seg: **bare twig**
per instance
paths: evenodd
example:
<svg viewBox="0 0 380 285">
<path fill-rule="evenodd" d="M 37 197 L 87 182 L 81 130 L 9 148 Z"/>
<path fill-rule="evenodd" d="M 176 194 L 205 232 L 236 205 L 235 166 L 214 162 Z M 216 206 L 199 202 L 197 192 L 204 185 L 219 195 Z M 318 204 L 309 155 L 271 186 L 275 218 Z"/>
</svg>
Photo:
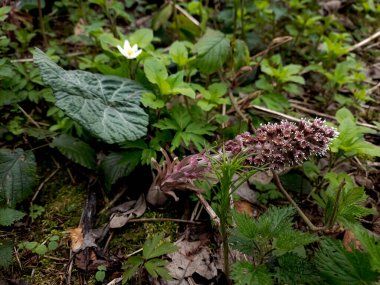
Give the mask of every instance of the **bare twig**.
<svg viewBox="0 0 380 285">
<path fill-rule="evenodd" d="M 18 63 L 33 62 L 33 58 L 22 58 L 20 59 L 16 59 L 9 61 L 12 63 Z M 87 54 L 87 52 L 81 51 L 77 52 L 75 52 L 66 54 L 66 57 L 73 57 L 81 55 L 83 55 Z"/>
<path fill-rule="evenodd" d="M 148 222 L 173 222 L 180 223 L 197 224 L 201 224 L 201 222 L 194 221 L 188 220 L 179 219 L 171 218 L 141 218 L 139 219 L 132 219 L 128 220 L 128 223 L 138 223 L 143 222 L 141 223 Z"/>
<path fill-rule="evenodd" d="M 377 38 L 380 37 L 380 30 L 378 31 L 369 37 L 358 43 L 350 48 L 349 51 L 351 52 L 363 46 Z"/>
<path fill-rule="evenodd" d="M 198 20 L 196 19 L 185 10 L 177 4 L 175 4 L 175 8 L 179 11 L 186 17 L 194 24 L 197 26 L 200 26 L 200 24 Z"/>
<path fill-rule="evenodd" d="M 37 190 L 34 195 L 30 203 L 30 204 L 34 204 L 33 203 L 44 186 L 60 169 L 60 167 L 57 168 L 51 173 L 50 174 L 39 186 L 37 189 Z"/>
<path fill-rule="evenodd" d="M 280 37 L 274 38 L 268 47 L 268 48 L 258 53 L 251 57 L 251 60 L 253 60 L 258 57 L 260 56 L 264 56 L 271 50 L 275 48 L 293 40 L 293 38 L 289 36 L 283 36 L 285 37 Z"/>
<path fill-rule="evenodd" d="M 330 119 L 336 121 L 335 117 L 330 115 L 326 114 L 316 111 L 310 109 L 302 106 L 296 105 L 298 104 L 291 103 L 292 107 L 299 110 L 303 111 L 310 114 L 316 115 L 321 117 Z M 356 124 L 362 126 L 374 129 L 379 129 L 374 125 L 368 124 L 366 123 L 356 122 Z"/>
<path fill-rule="evenodd" d="M 366 93 L 368 95 L 372 94 L 373 92 L 380 88 L 380 82 L 378 83 L 374 86 L 367 90 Z"/>
<path fill-rule="evenodd" d="M 215 224 L 216 226 L 220 227 L 221 224 L 220 221 L 219 217 L 217 215 L 206 200 L 205 199 L 201 193 L 197 192 L 195 192 L 196 195 L 203 206 L 209 215 L 211 219 Z"/>
<path fill-rule="evenodd" d="M 275 171 L 272 171 L 275 183 L 277 187 L 283 194 L 287 199 L 295 208 L 301 217 L 308 226 L 312 231 L 320 231 L 325 229 L 325 227 L 318 227 L 314 226 L 307 216 L 306 216 L 296 203 L 284 188 L 281 183 L 280 179 L 278 175 Z"/>
<path fill-rule="evenodd" d="M 250 105 L 250 107 L 259 111 L 273 115 L 277 117 L 283 118 L 288 120 L 296 122 L 300 122 L 301 120 L 297 118 L 284 114 L 280 112 L 274 111 L 264 107 L 255 105 Z"/>
<path fill-rule="evenodd" d="M 239 116 L 247 123 L 249 123 L 249 119 L 247 118 L 245 114 L 243 114 L 238 105 L 235 99 L 235 97 L 234 97 L 231 89 L 229 89 L 228 94 L 231 101 L 233 107 Z"/>
<path fill-rule="evenodd" d="M 17 106 L 20 110 L 27 118 L 30 122 L 34 124 L 36 127 L 40 129 L 42 127 L 28 114 L 18 103 Z"/>
</svg>

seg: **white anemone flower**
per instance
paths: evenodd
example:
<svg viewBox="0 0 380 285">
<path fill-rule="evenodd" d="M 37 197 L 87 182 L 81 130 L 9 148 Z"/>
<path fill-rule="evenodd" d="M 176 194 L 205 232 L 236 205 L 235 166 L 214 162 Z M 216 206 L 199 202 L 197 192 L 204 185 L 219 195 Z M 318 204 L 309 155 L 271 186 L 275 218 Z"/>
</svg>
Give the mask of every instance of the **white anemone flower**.
<svg viewBox="0 0 380 285">
<path fill-rule="evenodd" d="M 138 57 L 142 51 L 140 48 L 139 50 L 137 44 L 133 45 L 133 47 L 131 47 L 129 41 L 127 40 L 125 40 L 123 49 L 119 44 L 117 47 L 122 55 L 129 59 L 134 59 Z"/>
</svg>

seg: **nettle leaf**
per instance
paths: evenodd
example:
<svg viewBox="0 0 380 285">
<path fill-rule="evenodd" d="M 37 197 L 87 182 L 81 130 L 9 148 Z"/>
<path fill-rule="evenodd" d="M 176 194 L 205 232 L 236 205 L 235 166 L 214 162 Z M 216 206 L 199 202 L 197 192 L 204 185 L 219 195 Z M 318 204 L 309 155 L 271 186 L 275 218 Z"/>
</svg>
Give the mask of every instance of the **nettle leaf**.
<svg viewBox="0 0 380 285">
<path fill-rule="evenodd" d="M 322 277 L 330 284 L 344 285 L 349 284 L 371 284 L 376 281 L 379 274 L 371 269 L 370 260 L 368 253 L 361 252 L 353 248 L 352 253 L 345 250 L 341 242 L 337 240 L 325 239 L 321 244 L 321 248 L 316 255 L 316 263 Z"/>
<path fill-rule="evenodd" d="M 228 56 L 230 49 L 230 42 L 228 38 L 222 33 L 211 29 L 207 29 L 206 33 L 201 37 L 194 47 L 195 51 L 198 55 L 195 63 L 197 67 L 201 73 L 210 74 L 216 71 L 222 67 L 226 60 Z"/>
<path fill-rule="evenodd" d="M 135 140 L 147 134 L 148 116 L 139 105 L 141 96 L 147 91 L 134 81 L 120 77 L 95 74 L 83 71 L 66 71 L 54 63 L 41 50 L 37 49 L 34 55 L 34 61 L 39 67 L 44 82 L 52 88 L 57 101 L 56 106 L 60 108 L 70 117 L 78 122 L 92 133 L 108 143 L 118 143 L 128 140 Z"/>
<path fill-rule="evenodd" d="M 53 142 L 51 144 L 52 147 L 55 147 L 63 154 L 68 158 L 81 165 L 90 169 L 95 169 L 97 165 L 96 160 L 96 152 L 91 146 L 84 142 L 76 138 L 70 136 L 66 134 L 62 134 L 59 136 L 54 138 Z"/>
<path fill-rule="evenodd" d="M 240 261 L 233 264 L 231 272 L 231 278 L 234 282 L 234 284 L 239 285 L 270 285 L 274 283 L 272 279 L 272 274 L 270 273 L 265 265 L 254 266 L 251 262 L 245 261 Z"/>
<path fill-rule="evenodd" d="M 314 263 L 305 258 L 300 257 L 300 256 L 293 252 L 281 256 L 277 258 L 277 261 L 279 266 L 275 268 L 275 278 L 277 282 L 276 284 L 286 284 L 290 285 L 307 284 L 311 285 L 312 284 L 318 285 L 323 284 Z"/>
<path fill-rule="evenodd" d="M 100 166 L 103 172 L 107 189 L 110 189 L 111 187 L 118 179 L 129 175 L 139 163 L 141 159 L 142 151 L 138 150 L 139 151 L 134 151 L 114 152 L 110 153 L 102 162 Z"/>
<path fill-rule="evenodd" d="M 5 203 L 12 208 L 17 203 L 23 201 L 26 197 L 30 195 L 35 184 L 36 172 L 36 164 L 34 155 L 32 151 L 25 151 L 19 148 L 14 150 L 14 151 L 2 148 L 4 149 L 0 149 L 0 200 L 5 200 Z"/>
<path fill-rule="evenodd" d="M 0 208 L 0 225 L 3 226 L 9 226 L 13 224 L 15 222 L 21 219 L 25 216 L 25 213 L 21 212 L 11 208 Z"/>
<path fill-rule="evenodd" d="M 361 226 L 357 225 L 355 225 L 352 229 L 356 237 L 360 242 L 361 246 L 367 251 L 370 256 L 370 260 L 372 267 L 373 270 L 380 272 L 380 241 L 378 237 L 377 237 L 366 229 Z"/>
<path fill-rule="evenodd" d="M 10 243 L 5 243 L 5 244 L 0 242 L 0 268 L 5 268 L 9 267 L 12 263 L 13 245 Z"/>
</svg>

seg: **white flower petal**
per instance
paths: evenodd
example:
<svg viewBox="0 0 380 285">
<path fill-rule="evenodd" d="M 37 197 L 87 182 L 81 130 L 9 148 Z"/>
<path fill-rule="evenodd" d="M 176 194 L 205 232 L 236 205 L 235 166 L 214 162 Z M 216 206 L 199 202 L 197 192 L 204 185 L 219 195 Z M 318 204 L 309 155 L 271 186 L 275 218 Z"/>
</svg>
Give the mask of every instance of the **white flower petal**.
<svg viewBox="0 0 380 285">
<path fill-rule="evenodd" d="M 135 53 L 138 49 L 138 48 L 137 44 L 134 44 L 132 48 L 131 48 Z"/>
<path fill-rule="evenodd" d="M 128 50 L 132 48 L 131 47 L 130 44 L 128 40 L 125 40 L 124 45 L 124 50 Z"/>
<path fill-rule="evenodd" d="M 120 52 L 122 55 L 127 57 L 127 54 L 123 48 L 119 45 L 117 47 Z"/>
<path fill-rule="evenodd" d="M 136 58 L 141 54 L 142 50 L 140 49 L 141 50 L 137 50 L 135 53 L 135 58 Z"/>
</svg>

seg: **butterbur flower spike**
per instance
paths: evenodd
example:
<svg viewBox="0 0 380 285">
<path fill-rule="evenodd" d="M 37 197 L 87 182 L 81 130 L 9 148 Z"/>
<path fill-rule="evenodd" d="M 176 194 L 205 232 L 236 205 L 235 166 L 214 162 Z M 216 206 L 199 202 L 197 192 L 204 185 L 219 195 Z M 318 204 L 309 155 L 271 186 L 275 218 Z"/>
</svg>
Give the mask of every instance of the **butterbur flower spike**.
<svg viewBox="0 0 380 285">
<path fill-rule="evenodd" d="M 330 143 L 338 134 L 337 129 L 323 125 L 324 121 L 320 119 L 316 119 L 312 121 L 303 119 L 297 124 L 283 120 L 280 124 L 274 124 L 270 123 L 263 125 L 257 129 L 255 136 L 247 132 L 237 136 L 236 138 L 225 143 L 225 149 L 236 155 L 242 151 L 250 155 L 246 162 L 253 166 L 267 166 L 273 169 L 281 169 L 285 167 L 300 164 L 312 156 L 317 155 L 324 156 Z"/>
<path fill-rule="evenodd" d="M 130 42 L 127 40 L 125 40 L 123 48 L 119 45 L 117 47 L 121 54 L 125 56 L 126 58 L 131 59 L 137 58 L 140 54 L 141 54 L 142 50 L 138 48 L 137 44 L 133 45 L 133 47 L 131 47 Z"/>
<path fill-rule="evenodd" d="M 245 132 L 226 142 L 223 149 L 211 157 L 216 160 L 221 159 L 222 155 L 232 156 L 243 155 L 247 157 L 246 164 L 256 167 L 263 167 L 276 170 L 302 163 L 306 160 L 315 155 L 325 155 L 330 143 L 338 134 L 337 129 L 323 125 L 324 121 L 320 119 L 310 120 L 302 119 L 298 124 L 283 120 L 279 123 L 270 123 L 263 125 L 257 129 L 255 135 Z M 162 201 L 166 200 L 167 194 L 177 198 L 173 190 L 189 190 L 198 191 L 194 185 L 194 181 L 198 179 L 210 179 L 212 171 L 211 163 L 208 155 L 200 154 L 196 154 L 186 157 L 179 162 L 177 159 L 171 160 L 165 151 L 163 151 L 165 162 L 160 166 L 156 161 L 153 165 L 156 171 L 155 179 L 149 191 L 147 198 L 148 202 L 155 204 L 159 196 L 163 197 Z"/>
</svg>

